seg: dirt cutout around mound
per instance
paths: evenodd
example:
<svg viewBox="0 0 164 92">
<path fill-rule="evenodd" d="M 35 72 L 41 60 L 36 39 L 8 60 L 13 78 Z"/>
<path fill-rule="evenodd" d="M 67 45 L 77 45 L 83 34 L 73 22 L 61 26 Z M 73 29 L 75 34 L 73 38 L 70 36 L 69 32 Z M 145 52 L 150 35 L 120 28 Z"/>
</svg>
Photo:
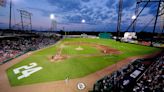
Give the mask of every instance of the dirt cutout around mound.
<svg viewBox="0 0 164 92">
<path fill-rule="evenodd" d="M 68 42 L 70 43 L 66 42 L 68 43 L 64 43 L 64 45 L 70 45 L 85 46 L 89 46 L 93 47 L 97 49 L 102 53 L 100 54 L 96 54 L 98 53 L 93 54 L 89 54 L 79 55 L 70 55 L 72 56 L 68 55 L 64 55 L 61 53 L 63 48 L 64 47 L 60 47 L 57 52 L 56 55 L 50 57 L 50 61 L 53 62 L 58 62 L 72 57 L 76 57 L 81 56 L 86 57 L 101 56 L 109 55 L 114 54 L 121 54 L 121 51 L 117 50 L 118 49 L 111 48 L 107 46 L 94 43 L 82 42 Z"/>
<path fill-rule="evenodd" d="M 50 61 L 53 62 L 59 62 L 68 58 L 68 55 L 65 55 L 61 54 L 64 47 L 64 45 L 61 45 L 57 51 L 56 55 L 52 56 L 49 57 Z"/>
</svg>

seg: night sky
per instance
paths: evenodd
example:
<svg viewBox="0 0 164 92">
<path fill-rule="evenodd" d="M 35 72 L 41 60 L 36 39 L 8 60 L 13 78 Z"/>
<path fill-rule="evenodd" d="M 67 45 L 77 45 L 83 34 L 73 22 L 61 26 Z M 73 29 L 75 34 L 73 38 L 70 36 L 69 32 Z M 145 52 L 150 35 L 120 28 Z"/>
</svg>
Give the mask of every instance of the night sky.
<svg viewBox="0 0 164 92">
<path fill-rule="evenodd" d="M 51 24 L 51 21 L 49 17 L 52 13 L 55 15 L 57 23 L 57 30 L 59 30 L 63 29 L 63 27 L 68 31 L 82 31 L 80 30 L 89 31 L 116 31 L 117 21 L 118 13 L 117 15 L 118 7 L 118 1 L 120 0 L 13 0 L 12 19 L 12 25 L 13 25 L 20 22 L 20 15 L 17 9 L 21 9 L 26 10 L 32 13 L 32 21 L 33 29 L 37 30 L 41 30 L 41 31 L 49 29 Z M 122 25 L 121 27 L 122 31 L 125 31 L 132 21 L 131 17 L 135 14 L 136 0 L 123 0 L 123 8 Z M 156 15 L 157 3 L 150 3 L 145 9 L 139 18 L 137 24 L 136 30 L 138 31 L 142 31 L 142 30 L 146 23 L 147 23 Z M 7 3 L 6 7 L 1 7 L 0 5 L 0 28 L 4 29 L 8 28 L 9 14 L 9 3 Z M 152 28 L 154 21 L 143 31 L 147 31 L 152 32 Z M 157 20 L 159 20 L 157 24 L 157 29 L 156 31 L 160 32 L 160 19 Z M 80 20 L 85 19 L 86 23 L 82 24 Z M 146 3 L 144 3 L 140 6 L 139 10 L 141 10 L 142 6 Z M 128 30 L 132 32 L 132 29 Z"/>
</svg>

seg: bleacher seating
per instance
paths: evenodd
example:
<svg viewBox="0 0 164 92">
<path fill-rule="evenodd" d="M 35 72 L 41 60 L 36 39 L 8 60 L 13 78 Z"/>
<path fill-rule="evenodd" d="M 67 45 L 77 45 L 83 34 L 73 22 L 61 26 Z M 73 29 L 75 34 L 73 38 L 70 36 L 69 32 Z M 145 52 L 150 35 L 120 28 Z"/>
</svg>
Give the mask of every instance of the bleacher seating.
<svg viewBox="0 0 164 92">
<path fill-rule="evenodd" d="M 8 37 L 4 37 L 0 38 L 0 64 L 4 63 L 4 62 L 16 57 L 29 51 L 34 50 L 40 49 L 49 45 L 55 44 L 54 43 L 58 40 L 60 39 L 55 37 L 40 36 L 36 35 L 37 36 L 22 36 Z"/>
<path fill-rule="evenodd" d="M 162 55 L 162 58 L 141 59 L 138 59 L 134 61 L 126 66 L 116 71 L 111 74 L 104 77 L 96 82 L 93 87 L 93 92 L 164 92 L 164 58 Z"/>
<path fill-rule="evenodd" d="M 164 58 L 163 56 L 161 57 L 157 60 L 155 64 L 151 65 L 150 67 L 136 83 L 136 84 L 133 89 L 133 92 L 164 92 Z"/>
</svg>

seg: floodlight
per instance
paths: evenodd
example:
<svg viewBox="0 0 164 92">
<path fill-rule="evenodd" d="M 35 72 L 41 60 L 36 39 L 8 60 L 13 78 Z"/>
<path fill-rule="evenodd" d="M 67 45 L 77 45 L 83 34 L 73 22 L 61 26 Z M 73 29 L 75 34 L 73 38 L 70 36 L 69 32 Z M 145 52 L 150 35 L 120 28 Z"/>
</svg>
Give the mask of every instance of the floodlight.
<svg viewBox="0 0 164 92">
<path fill-rule="evenodd" d="M 83 18 L 81 22 L 84 23 L 86 22 Z"/>
<path fill-rule="evenodd" d="M 136 15 L 133 15 L 132 18 L 133 20 L 136 19 Z"/>
<path fill-rule="evenodd" d="M 55 15 L 54 14 L 50 14 L 50 19 L 53 20 L 55 19 Z"/>
</svg>

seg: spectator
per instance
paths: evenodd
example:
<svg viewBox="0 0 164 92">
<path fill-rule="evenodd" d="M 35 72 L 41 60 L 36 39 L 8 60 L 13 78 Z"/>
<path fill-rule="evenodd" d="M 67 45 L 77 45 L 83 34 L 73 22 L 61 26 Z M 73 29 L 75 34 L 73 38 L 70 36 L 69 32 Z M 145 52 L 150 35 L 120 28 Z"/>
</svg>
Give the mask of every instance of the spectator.
<svg viewBox="0 0 164 92">
<path fill-rule="evenodd" d="M 54 43 L 58 40 L 53 37 L 49 37 L 41 36 L 39 37 L 23 37 L 8 39 L 4 38 L 6 39 L 1 39 L 0 42 L 0 63 L 6 60 L 16 57 L 18 55 L 22 54 L 27 51 L 32 50 L 40 49 L 49 45 L 55 44 Z"/>
</svg>

